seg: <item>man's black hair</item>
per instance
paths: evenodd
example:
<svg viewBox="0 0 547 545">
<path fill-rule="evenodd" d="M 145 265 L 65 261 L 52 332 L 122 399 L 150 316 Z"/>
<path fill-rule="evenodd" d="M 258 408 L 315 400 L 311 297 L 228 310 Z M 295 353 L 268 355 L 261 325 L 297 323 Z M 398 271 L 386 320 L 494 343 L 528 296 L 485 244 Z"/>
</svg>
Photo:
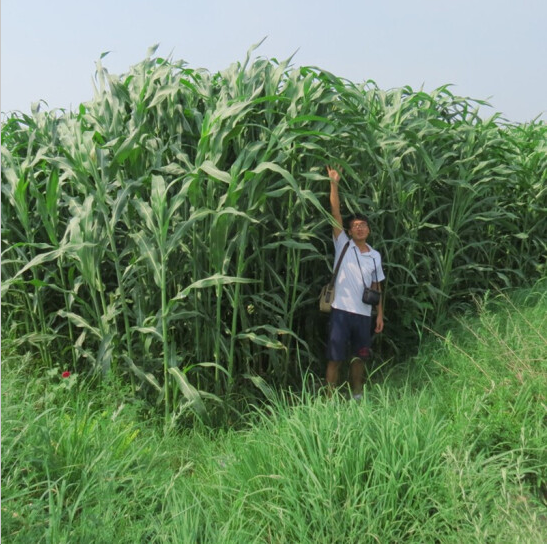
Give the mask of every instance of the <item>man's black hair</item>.
<svg viewBox="0 0 547 545">
<path fill-rule="evenodd" d="M 348 231 L 350 228 L 351 230 L 351 226 L 354 221 L 363 221 L 367 223 L 370 227 L 370 224 L 368 218 L 368 217 L 362 214 L 355 214 L 349 217 L 348 217 L 346 222 Z"/>
</svg>

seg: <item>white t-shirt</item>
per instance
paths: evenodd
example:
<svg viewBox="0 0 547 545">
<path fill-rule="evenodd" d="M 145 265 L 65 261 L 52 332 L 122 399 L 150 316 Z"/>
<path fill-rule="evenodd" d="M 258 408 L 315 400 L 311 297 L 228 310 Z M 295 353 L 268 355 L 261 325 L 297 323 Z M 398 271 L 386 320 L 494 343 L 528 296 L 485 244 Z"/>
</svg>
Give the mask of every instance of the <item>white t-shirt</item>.
<svg viewBox="0 0 547 545">
<path fill-rule="evenodd" d="M 348 235 L 343 230 L 334 241 L 335 247 L 335 266 L 346 242 L 351 241 L 342 261 L 335 283 L 335 297 L 331 307 L 338 309 L 367 316 L 371 315 L 372 309 L 371 305 L 367 305 L 362 302 L 362 297 L 364 289 L 363 278 L 367 287 L 370 287 L 373 281 L 378 282 L 384 281 L 385 277 L 382 266 L 380 253 L 368 245 L 370 250 L 362 253 L 353 240 L 349 239 Z M 375 275 L 375 264 L 376 265 L 377 279 Z"/>
</svg>

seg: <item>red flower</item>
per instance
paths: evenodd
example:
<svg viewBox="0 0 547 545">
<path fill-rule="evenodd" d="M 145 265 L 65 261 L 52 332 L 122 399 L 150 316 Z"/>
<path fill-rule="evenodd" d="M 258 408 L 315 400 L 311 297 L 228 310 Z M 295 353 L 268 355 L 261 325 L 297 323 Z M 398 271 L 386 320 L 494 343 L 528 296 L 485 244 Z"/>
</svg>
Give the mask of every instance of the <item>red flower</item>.
<svg viewBox="0 0 547 545">
<path fill-rule="evenodd" d="M 64 378 L 68 378 L 69 377 L 71 373 L 69 371 L 65 371 L 62 373 L 62 377 Z"/>
</svg>

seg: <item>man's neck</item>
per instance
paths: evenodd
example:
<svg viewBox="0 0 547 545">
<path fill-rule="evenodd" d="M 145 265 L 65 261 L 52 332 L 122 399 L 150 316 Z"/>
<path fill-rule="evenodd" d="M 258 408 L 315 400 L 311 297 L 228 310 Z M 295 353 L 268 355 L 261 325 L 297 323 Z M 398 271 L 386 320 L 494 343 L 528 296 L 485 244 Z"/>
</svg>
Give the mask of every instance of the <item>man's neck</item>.
<svg viewBox="0 0 547 545">
<path fill-rule="evenodd" d="M 370 247 L 368 245 L 366 241 L 355 241 L 354 239 L 354 241 L 356 245 L 362 253 L 365 252 L 370 251 Z"/>
</svg>

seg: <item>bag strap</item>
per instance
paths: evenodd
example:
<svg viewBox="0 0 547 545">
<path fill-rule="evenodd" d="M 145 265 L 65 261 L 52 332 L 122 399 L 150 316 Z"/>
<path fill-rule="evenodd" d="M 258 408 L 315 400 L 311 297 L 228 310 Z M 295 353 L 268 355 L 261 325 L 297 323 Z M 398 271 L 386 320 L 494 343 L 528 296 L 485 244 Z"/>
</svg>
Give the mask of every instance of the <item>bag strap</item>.
<svg viewBox="0 0 547 545">
<path fill-rule="evenodd" d="M 354 246 L 354 250 L 358 264 L 361 274 L 364 286 L 367 287 L 365 282 L 363 273 L 361 267 L 360 262 L 355 248 Z M 374 263 L 375 275 L 376 282 L 378 282 L 377 270 L 375 260 L 373 256 L 372 258 Z"/>
<path fill-rule="evenodd" d="M 338 273 L 341 265 L 342 260 L 349 246 L 350 242 L 348 241 L 345 245 L 340 256 L 333 272 L 333 275 L 329 284 L 331 286 L 333 286 Z"/>
</svg>

